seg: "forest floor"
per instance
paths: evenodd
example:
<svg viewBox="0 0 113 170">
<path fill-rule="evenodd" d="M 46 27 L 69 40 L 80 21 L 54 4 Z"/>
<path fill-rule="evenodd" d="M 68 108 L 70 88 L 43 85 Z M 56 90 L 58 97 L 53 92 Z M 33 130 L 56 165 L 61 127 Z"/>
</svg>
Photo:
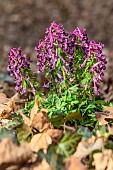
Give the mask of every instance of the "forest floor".
<svg viewBox="0 0 113 170">
<path fill-rule="evenodd" d="M 36 53 L 33 48 L 37 46 L 39 39 L 44 38 L 45 29 L 49 26 L 52 21 L 63 24 L 68 31 L 72 30 L 76 27 L 82 27 L 87 29 L 87 32 L 90 38 L 98 42 L 101 42 L 105 44 L 104 52 L 107 57 L 108 64 L 103 81 L 100 86 L 101 93 L 99 98 L 109 102 L 113 102 L 113 50 L 112 46 L 113 42 L 113 30 L 112 32 L 113 24 L 113 1 L 111 0 L 103 0 L 102 2 L 93 0 L 92 1 L 88 0 L 81 1 L 77 0 L 67 0 L 63 1 L 57 0 L 53 1 L 43 0 L 0 0 L 0 149 L 0 170 L 68 170 L 89 170 L 87 169 L 96 170 L 113 170 L 113 108 L 105 106 L 105 111 L 100 113 L 95 113 L 99 124 L 93 128 L 88 128 L 80 125 L 78 126 L 68 126 L 63 123 L 60 128 L 55 128 L 51 123 L 47 116 L 47 110 L 43 108 L 41 111 L 37 112 L 38 108 L 38 99 L 34 100 L 30 107 L 29 116 L 28 118 L 26 112 L 23 115 L 23 109 L 26 102 L 26 96 L 19 97 L 14 88 L 15 86 L 12 78 L 8 74 L 7 70 L 8 60 L 8 53 L 11 47 L 22 47 L 23 51 L 33 60 L 31 67 L 36 73 L 37 69 L 36 62 L 37 62 Z M 42 85 L 45 80 L 44 75 L 38 75 L 37 78 Z"/>
</svg>

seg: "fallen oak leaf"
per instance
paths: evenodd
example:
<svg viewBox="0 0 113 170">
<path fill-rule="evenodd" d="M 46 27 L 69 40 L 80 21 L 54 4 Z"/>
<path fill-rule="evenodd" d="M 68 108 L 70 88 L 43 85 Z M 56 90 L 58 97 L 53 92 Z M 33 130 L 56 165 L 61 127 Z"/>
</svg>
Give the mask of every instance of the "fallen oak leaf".
<svg viewBox="0 0 113 170">
<path fill-rule="evenodd" d="M 88 170 L 86 168 L 82 163 L 80 159 L 81 158 L 76 157 L 73 155 L 71 156 L 64 161 L 65 166 L 65 170 Z"/>
<path fill-rule="evenodd" d="M 52 144 L 52 139 L 48 134 L 44 132 L 45 133 L 41 133 L 34 135 L 29 144 L 32 151 L 37 152 L 42 149 L 43 149 L 46 154 L 47 150 L 47 149 L 50 144 Z"/>
<path fill-rule="evenodd" d="M 22 117 L 24 121 L 24 123 L 33 128 L 34 128 L 40 132 L 45 131 L 51 127 L 52 127 L 48 120 L 47 115 L 47 110 L 45 109 L 41 109 L 40 112 L 36 113 L 38 114 L 34 116 L 33 120 L 32 120 L 26 116 L 26 115 L 21 112 L 19 113 Z"/>
<path fill-rule="evenodd" d="M 15 106 L 15 104 L 13 100 L 11 100 L 7 101 L 7 102 L 3 104 L 4 103 L 0 103 L 0 120 L 3 119 L 4 119 L 8 118 L 12 111 L 13 113 Z"/>
<path fill-rule="evenodd" d="M 0 103 L 3 104 L 8 102 L 9 100 L 5 94 L 4 93 L 0 93 Z"/>
<path fill-rule="evenodd" d="M 39 131 L 40 132 L 41 132 L 45 131 L 51 127 L 51 126 L 48 119 L 47 114 L 47 109 L 42 108 L 38 113 L 38 98 L 36 98 L 35 101 L 35 103 L 32 109 L 31 108 L 30 118 L 28 118 L 25 114 L 24 115 L 21 111 L 20 114 L 22 117 L 26 125 L 27 124 L 29 126 L 30 126 L 35 129 Z"/>
<path fill-rule="evenodd" d="M 12 111 L 13 112 L 15 108 L 15 102 L 13 100 L 9 100 L 7 103 L 1 104 L 0 105 L 0 120 L 3 119 L 8 118 Z"/>
<path fill-rule="evenodd" d="M 4 166 L 4 169 L 12 165 L 13 165 L 17 164 L 15 165 L 26 163 L 30 160 L 31 160 L 33 154 L 30 148 L 28 143 L 23 143 L 19 146 L 15 144 L 11 138 L 6 138 L 1 142 L 0 143 L 0 168 L 1 170 Z"/>
<path fill-rule="evenodd" d="M 19 93 L 15 93 L 15 95 L 10 98 L 12 100 L 16 102 L 20 102 L 21 101 L 20 98 L 20 94 Z"/>
<path fill-rule="evenodd" d="M 18 93 L 17 95 L 17 92 L 13 97 L 9 98 L 8 99 L 4 93 L 0 93 L 0 120 L 3 119 L 8 118 L 12 111 L 13 112 L 15 108 L 15 102 L 17 98 Z"/>
<path fill-rule="evenodd" d="M 13 103 L 13 108 L 15 105 L 14 106 L 15 102 L 20 101 L 20 97 L 19 93 L 15 93 L 15 95 L 10 98 L 6 98 L 8 97 L 3 93 L 0 93 L 0 104 L 5 104 L 11 107 Z"/>
<path fill-rule="evenodd" d="M 47 132 L 47 134 L 51 137 L 53 142 L 56 143 L 59 141 L 63 134 L 63 131 L 58 129 L 48 129 Z"/>
<path fill-rule="evenodd" d="M 41 112 L 38 112 L 34 117 L 32 121 L 31 119 L 31 127 L 32 127 L 39 131 L 40 132 L 46 131 L 47 129 L 51 128 L 51 126 L 47 117 L 47 109 L 42 108 L 40 111 Z"/>
<path fill-rule="evenodd" d="M 0 104 L 0 120 L 8 118 L 11 113 L 13 110 L 12 108 L 7 105 L 4 104 Z"/>
<path fill-rule="evenodd" d="M 101 152 L 99 153 L 94 153 L 93 156 L 94 161 L 93 162 L 94 167 L 95 165 L 95 170 L 113 170 L 113 151 L 110 149 L 106 149 Z"/>
<path fill-rule="evenodd" d="M 96 138 L 96 136 L 94 141 L 94 136 L 92 137 L 87 140 L 83 140 L 80 142 L 79 143 L 77 147 L 76 152 L 74 154 L 75 156 L 81 158 L 85 157 L 91 153 L 93 151 L 98 149 L 102 149 L 104 146 L 104 139 L 102 138 Z"/>
</svg>

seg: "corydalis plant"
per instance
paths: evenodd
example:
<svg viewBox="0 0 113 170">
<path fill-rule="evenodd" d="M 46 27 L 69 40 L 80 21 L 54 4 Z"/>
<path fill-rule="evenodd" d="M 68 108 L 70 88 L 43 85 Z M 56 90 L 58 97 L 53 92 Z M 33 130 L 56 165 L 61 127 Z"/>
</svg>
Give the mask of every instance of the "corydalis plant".
<svg viewBox="0 0 113 170">
<path fill-rule="evenodd" d="M 27 88 L 31 88 L 34 93 L 35 91 L 35 77 L 34 77 L 32 72 L 30 66 L 31 61 L 29 57 L 27 59 L 26 54 L 22 54 L 21 48 L 20 47 L 18 48 L 11 48 L 11 49 L 9 53 L 9 60 L 7 69 L 10 73 L 10 76 L 14 76 L 14 81 L 16 85 L 15 87 L 16 91 L 17 91 L 22 94 L 26 92 Z"/>
<path fill-rule="evenodd" d="M 37 56 L 38 60 L 37 64 L 38 68 L 38 73 L 43 72 L 45 72 L 47 77 L 49 81 L 47 85 L 44 86 L 48 86 L 51 84 L 53 85 L 58 84 L 66 79 L 66 74 L 70 75 L 70 68 L 69 66 L 73 58 L 74 48 L 69 44 L 68 37 L 69 36 L 68 34 L 63 27 L 64 26 L 59 25 L 54 22 L 53 22 L 50 27 L 46 31 L 46 35 L 44 40 L 40 40 L 39 45 L 35 48 L 37 52 Z M 64 53 L 64 50 L 66 55 L 64 56 L 63 57 Z"/>
<path fill-rule="evenodd" d="M 103 55 L 102 50 L 104 46 L 104 45 L 100 43 L 96 43 L 94 40 L 90 41 L 87 36 L 86 31 L 85 29 L 81 29 L 77 28 L 72 33 L 72 35 L 80 42 L 75 43 L 75 47 L 77 44 L 79 48 L 79 50 L 83 50 L 83 56 L 80 57 L 82 57 L 81 60 L 83 60 L 83 63 L 81 64 L 80 65 L 81 70 L 83 70 L 83 74 L 81 74 L 90 80 L 87 81 L 88 83 L 93 82 L 94 84 L 94 89 L 97 94 L 99 94 L 98 84 L 101 82 L 104 75 L 103 71 L 106 69 L 106 66 L 105 66 L 107 63 L 105 55 Z M 83 84 L 85 84 L 84 82 Z M 89 74 L 90 73 L 92 74 Z"/>
<path fill-rule="evenodd" d="M 75 83 L 82 87 L 85 87 L 85 89 L 90 88 L 91 91 L 93 87 L 89 85 L 93 82 L 95 93 L 99 94 L 98 84 L 101 82 L 104 75 L 103 70 L 107 69 L 106 68 L 105 64 L 107 63 L 106 58 L 102 53 L 102 49 L 104 45 L 100 43 L 97 44 L 94 40 L 90 41 L 87 36 L 86 31 L 85 29 L 76 28 L 73 32 L 69 33 L 64 29 L 62 25 L 53 22 L 49 28 L 46 31 L 45 39 L 41 40 L 40 40 L 39 44 L 35 49 L 37 52 L 37 56 L 38 60 L 37 64 L 38 68 L 38 72 L 45 72 L 48 79 L 48 84 L 44 85 L 50 88 L 51 84 L 53 89 L 57 89 L 57 91 L 59 91 L 59 87 L 62 88 L 62 83 L 64 88 L 65 87 L 69 87 L 74 85 Z"/>
</svg>

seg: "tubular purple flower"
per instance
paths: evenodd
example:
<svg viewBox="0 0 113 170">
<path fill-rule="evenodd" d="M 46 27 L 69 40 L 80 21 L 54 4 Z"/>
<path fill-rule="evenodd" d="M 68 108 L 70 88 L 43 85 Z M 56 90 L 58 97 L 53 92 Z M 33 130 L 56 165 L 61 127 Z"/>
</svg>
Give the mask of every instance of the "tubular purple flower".
<svg viewBox="0 0 113 170">
<path fill-rule="evenodd" d="M 23 86 L 27 86 L 28 83 L 31 87 L 34 92 L 34 88 L 33 85 L 31 81 L 31 78 L 29 74 L 31 70 L 30 65 L 31 61 L 29 57 L 28 59 L 26 56 L 26 54 L 22 54 L 20 46 L 19 48 L 11 48 L 11 49 L 8 55 L 9 56 L 9 60 L 7 70 L 9 71 L 10 75 L 10 76 L 14 76 L 14 81 L 16 84 L 16 88 L 15 86 L 16 91 L 17 91 L 22 94 L 26 92 L 26 87 Z M 24 84 L 26 81 L 26 85 Z"/>
<path fill-rule="evenodd" d="M 63 81 L 63 79 L 58 77 L 62 77 L 63 77 L 62 69 L 58 69 L 60 68 L 58 64 L 59 58 L 62 65 L 63 70 L 67 76 L 71 75 L 72 73 L 76 73 L 75 62 L 76 64 L 76 49 L 80 49 L 81 53 L 80 54 L 82 58 L 82 62 L 80 65 L 79 69 L 83 69 L 83 68 L 87 67 L 87 63 L 91 61 L 92 65 L 88 66 L 87 70 L 88 69 L 92 75 L 92 77 L 94 84 L 94 89 L 99 95 L 98 84 L 101 82 L 104 75 L 103 71 L 106 69 L 106 65 L 107 63 L 105 55 L 102 54 L 102 50 L 104 46 L 104 45 L 100 43 L 96 43 L 93 39 L 92 41 L 89 40 L 85 29 L 77 27 L 74 31 L 69 34 L 63 27 L 63 26 L 54 22 L 52 22 L 49 28 L 46 29 L 46 35 L 44 40 L 39 41 L 39 45 L 34 49 L 37 51 L 37 56 L 38 60 L 37 63 L 38 69 L 38 73 L 43 72 L 50 73 L 52 76 L 52 72 L 56 69 L 57 69 L 56 75 L 54 75 L 55 77 L 55 81 L 58 85 L 60 83 L 59 80 Z M 52 80 L 50 75 L 49 80 L 51 82 L 47 84 L 52 84 Z M 59 53 L 59 48 L 60 50 L 61 53 Z M 84 57 L 84 62 L 83 60 Z"/>
<path fill-rule="evenodd" d="M 38 60 L 37 63 L 38 69 L 38 73 L 43 72 L 47 72 L 47 71 L 51 73 L 52 71 L 56 69 L 56 65 L 58 60 L 58 58 L 60 58 L 62 62 L 67 73 L 69 74 L 68 67 L 69 64 L 68 63 L 72 61 L 69 59 L 73 58 L 74 51 L 74 47 L 70 41 L 69 43 L 69 37 L 68 32 L 66 32 L 62 25 L 58 24 L 57 24 L 54 22 L 53 22 L 50 27 L 46 29 L 46 35 L 44 40 L 39 41 L 39 45 L 34 49 L 37 51 L 37 56 Z M 60 54 L 59 56 L 58 48 L 60 48 L 63 53 L 67 56 L 67 58 L 63 58 Z M 59 70 L 60 72 L 62 71 L 60 70 Z M 58 83 L 60 83 L 59 80 Z M 51 80 L 50 81 L 51 83 Z"/>
<path fill-rule="evenodd" d="M 106 68 L 106 66 L 105 66 L 107 63 L 105 55 L 102 54 L 102 50 L 104 46 L 104 45 L 100 43 L 96 43 L 93 39 L 92 41 L 88 40 L 87 33 L 86 35 L 86 30 L 84 29 L 76 28 L 71 34 L 76 37 L 76 40 L 78 40 L 74 45 L 79 47 L 80 46 L 84 51 L 84 61 L 80 66 L 80 68 L 82 68 L 86 66 L 87 62 L 88 61 L 92 60 L 94 58 L 96 59 L 95 63 L 90 70 L 91 73 L 93 78 L 94 85 L 94 89 L 97 93 L 98 95 L 99 93 L 98 84 L 102 81 L 104 74 L 103 72 Z"/>
</svg>

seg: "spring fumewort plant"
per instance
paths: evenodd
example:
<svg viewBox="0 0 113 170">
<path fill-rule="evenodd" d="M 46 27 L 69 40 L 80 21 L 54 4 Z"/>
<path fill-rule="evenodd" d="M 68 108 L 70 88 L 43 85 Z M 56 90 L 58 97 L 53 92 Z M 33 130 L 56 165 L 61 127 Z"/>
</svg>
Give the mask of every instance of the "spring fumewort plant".
<svg viewBox="0 0 113 170">
<path fill-rule="evenodd" d="M 47 79 L 49 83 L 42 85 L 50 89 L 48 96 L 45 101 L 42 102 L 41 107 L 44 107 L 48 109 L 48 114 L 51 119 L 57 116 L 62 115 L 62 120 L 71 120 L 77 117 L 70 116 L 70 118 L 66 116 L 70 114 L 80 113 L 83 117 L 85 121 L 95 120 L 94 111 L 102 109 L 102 105 L 95 99 L 94 93 L 99 94 L 99 90 L 98 85 L 102 80 L 104 75 L 104 71 L 106 68 L 107 61 L 105 56 L 102 52 L 104 45 L 100 43 L 97 43 L 93 40 L 89 40 L 85 29 L 76 27 L 72 32 L 68 33 L 62 25 L 55 23 L 57 22 L 52 22 L 49 28 L 47 28 L 45 34 L 45 38 L 39 41 L 39 44 L 35 48 L 37 55 L 37 64 L 38 74 L 44 72 Z M 34 79 L 32 79 L 32 73 L 30 67 L 30 59 L 25 57 L 26 55 L 21 54 L 21 49 L 12 48 L 9 54 L 9 60 L 10 60 L 8 68 L 10 75 L 15 77 L 16 89 L 18 91 L 21 93 L 25 92 L 27 87 L 26 84 L 30 86 L 34 91 Z M 24 87 L 24 79 L 26 83 Z"/>
<path fill-rule="evenodd" d="M 45 86 L 49 87 L 51 86 L 59 91 L 59 86 L 61 89 L 61 84 L 65 82 L 65 86 L 68 87 L 72 86 L 74 84 L 78 84 L 79 86 L 90 87 L 92 90 L 92 86 L 90 86 L 90 83 L 93 82 L 93 86 L 96 93 L 99 94 L 98 84 L 101 82 L 104 75 L 103 71 L 106 69 L 106 63 L 107 63 L 105 55 L 104 56 L 101 49 L 105 46 L 104 45 L 100 43 L 96 43 L 94 40 L 92 41 L 89 40 L 85 29 L 76 28 L 73 32 L 69 33 L 64 29 L 62 25 L 53 22 L 49 28 L 46 31 L 45 39 L 41 40 L 40 40 L 39 44 L 35 49 L 37 52 L 37 59 L 38 73 L 43 72 L 45 72 L 48 79 L 48 84 L 44 85 Z"/>
<path fill-rule="evenodd" d="M 70 34 L 64 29 L 62 25 L 53 22 L 47 30 L 46 30 L 44 39 L 39 41 L 38 45 L 35 49 L 37 52 L 37 56 L 38 62 L 37 60 L 38 73 L 45 72 L 48 82 L 47 84 L 44 84 L 44 86 L 49 88 L 50 92 L 47 99 L 43 103 L 44 107 L 48 108 L 49 113 L 49 117 L 56 117 L 56 115 L 63 115 L 65 116 L 71 113 L 80 112 L 85 119 L 86 120 L 95 119 L 94 111 L 102 109 L 102 105 L 97 102 L 94 95 L 94 91 L 98 95 L 100 94 L 98 86 L 102 79 L 104 75 L 104 71 L 106 68 L 107 61 L 105 56 L 102 52 L 104 45 L 100 43 L 97 43 L 93 40 L 89 40 L 85 29 L 79 28 L 74 29 Z"/>
</svg>

